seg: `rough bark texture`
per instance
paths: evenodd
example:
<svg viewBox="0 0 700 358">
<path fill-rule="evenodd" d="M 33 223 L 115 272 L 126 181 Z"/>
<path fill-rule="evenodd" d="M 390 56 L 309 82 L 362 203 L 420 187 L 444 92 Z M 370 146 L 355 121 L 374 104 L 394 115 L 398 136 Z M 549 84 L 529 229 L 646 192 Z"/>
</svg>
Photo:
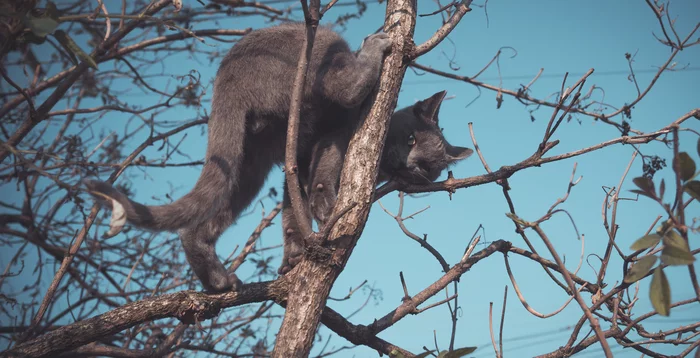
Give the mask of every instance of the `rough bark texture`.
<svg viewBox="0 0 700 358">
<path fill-rule="evenodd" d="M 44 357 L 55 356 L 60 353 L 93 342 L 96 337 L 104 337 L 120 332 L 141 322 L 151 321 L 168 317 L 175 317 L 186 323 L 192 324 L 196 322 L 206 320 L 218 315 L 221 309 L 251 302 L 259 302 L 271 299 L 278 299 L 287 295 L 285 280 L 272 281 L 245 285 L 239 292 L 231 292 L 218 295 L 208 295 L 204 293 L 192 291 L 186 291 L 150 298 L 124 305 L 101 315 L 57 329 L 41 336 L 34 340 L 17 346 L 6 354 L 10 357 Z"/>
<path fill-rule="evenodd" d="M 351 141 L 341 178 L 341 187 L 334 214 L 351 206 L 356 205 L 336 223 L 329 237 L 329 242 L 323 247 L 316 247 L 309 249 L 309 254 L 291 273 L 291 284 L 286 313 L 276 341 L 272 357 L 304 357 L 309 355 L 315 333 L 329 293 L 334 281 L 343 268 L 363 230 L 372 202 L 372 197 L 375 187 L 379 159 L 383 146 L 389 118 L 396 106 L 399 89 L 406 69 L 405 54 L 411 53 L 413 46 L 412 38 L 415 25 L 415 13 L 414 2 L 407 0 L 394 0 L 387 3 L 387 18 L 385 28 L 394 42 L 392 52 L 385 60 L 378 90 L 373 105 L 365 115 L 363 124 Z"/>
<path fill-rule="evenodd" d="M 177 318 L 187 324 L 193 324 L 214 317 L 222 310 L 229 307 L 271 300 L 282 304 L 287 295 L 289 282 L 283 278 L 273 281 L 247 284 L 241 287 L 240 291 L 214 295 L 210 295 L 193 291 L 187 291 L 157 296 L 118 307 L 101 315 L 55 329 L 30 341 L 18 345 L 3 355 L 10 357 L 53 357 L 65 352 L 68 356 L 77 352 L 87 352 L 84 348 L 102 338 L 115 334 L 143 323 L 170 317 Z M 384 354 L 396 351 L 402 352 L 407 357 L 413 357 L 411 353 L 375 336 L 370 330 L 368 326 L 352 324 L 335 311 L 326 307 L 321 318 L 321 322 L 342 337 L 355 344 L 368 346 Z M 124 349 L 132 354 L 140 357 L 151 356 L 147 352 Z M 161 344 L 158 349 L 168 350 L 173 342 Z M 93 346 L 88 350 L 94 354 L 100 351 L 101 346 Z M 109 347 L 110 352 L 114 353 L 115 347 Z"/>
<path fill-rule="evenodd" d="M 186 291 L 153 297 L 121 306 L 95 317 L 57 328 L 28 342 L 22 343 L 4 354 L 10 357 L 30 356 L 51 357 L 67 352 L 67 357 L 79 352 L 102 355 L 111 355 L 100 351 L 108 347 L 93 346 L 86 348 L 90 343 L 143 323 L 170 317 L 179 318 L 184 324 L 194 324 L 212 318 L 225 308 L 256 302 L 272 300 L 284 306 L 290 284 L 286 275 L 277 280 L 243 285 L 239 291 L 213 295 L 192 291 Z M 507 253 L 511 247 L 511 243 L 499 240 L 473 255 L 467 260 L 456 265 L 435 283 L 404 302 L 400 306 L 369 326 L 352 324 L 332 309 L 325 307 L 321 316 L 321 322 L 330 329 L 354 344 L 368 346 L 383 354 L 388 354 L 393 351 L 401 352 L 407 358 L 415 355 L 376 336 L 377 334 L 415 311 L 417 307 L 442 290 L 447 285 L 472 267 L 476 263 L 496 252 Z M 124 352 L 140 357 L 156 354 L 158 350 L 167 351 L 173 343 L 163 342 L 155 352 L 125 350 Z M 115 347 L 109 347 L 110 351 L 113 355 Z"/>
</svg>

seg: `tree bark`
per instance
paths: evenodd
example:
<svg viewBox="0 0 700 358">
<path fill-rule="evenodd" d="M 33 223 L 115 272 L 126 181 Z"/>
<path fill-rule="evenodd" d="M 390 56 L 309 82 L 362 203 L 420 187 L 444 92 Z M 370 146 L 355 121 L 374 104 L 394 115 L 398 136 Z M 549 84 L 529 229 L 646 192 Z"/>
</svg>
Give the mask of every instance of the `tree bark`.
<svg viewBox="0 0 700 358">
<path fill-rule="evenodd" d="M 413 33 L 415 25 L 415 13 L 414 2 L 410 0 L 390 0 L 387 4 L 387 12 L 385 28 L 394 42 L 391 54 L 385 59 L 379 87 L 373 96 L 374 102 L 370 109 L 363 112 L 364 121 L 351 141 L 345 161 L 341 179 L 340 191 L 333 216 L 355 204 L 352 209 L 339 219 L 329 235 L 329 240 L 323 247 L 317 246 L 313 247 L 302 262 L 291 272 L 291 282 L 286 311 L 273 353 L 273 357 L 305 357 L 309 355 L 315 333 L 330 290 L 337 277 L 344 267 L 354 247 L 362 232 L 368 216 L 376 183 L 377 171 L 380 155 L 382 151 L 390 117 L 396 106 L 399 91 L 406 68 L 405 54 L 410 54 L 413 49 Z"/>
<path fill-rule="evenodd" d="M 287 283 L 283 279 L 270 282 L 255 283 L 246 285 L 240 291 L 214 295 L 191 291 L 184 291 L 145 299 L 127 304 L 101 315 L 63 327 L 47 333 L 33 340 L 18 345 L 4 354 L 8 357 L 51 357 L 68 350 L 83 346 L 94 341 L 98 338 L 115 334 L 133 326 L 138 323 L 169 317 L 176 317 L 185 323 L 191 324 L 215 317 L 224 308 L 252 302 L 260 302 L 271 299 L 279 301 L 287 295 L 286 287 Z"/>
</svg>

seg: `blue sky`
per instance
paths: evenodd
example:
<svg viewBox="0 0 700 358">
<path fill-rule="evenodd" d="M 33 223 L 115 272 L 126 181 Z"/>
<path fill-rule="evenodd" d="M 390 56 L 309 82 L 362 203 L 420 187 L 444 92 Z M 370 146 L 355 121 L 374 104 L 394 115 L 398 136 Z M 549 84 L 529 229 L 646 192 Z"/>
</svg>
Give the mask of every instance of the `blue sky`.
<svg viewBox="0 0 700 358">
<path fill-rule="evenodd" d="M 590 68 L 596 69 L 585 89 L 594 84 L 605 89 L 605 102 L 619 107 L 637 97 L 635 87 L 627 78 L 625 53 L 636 54 L 634 65 L 640 86 L 645 87 L 671 52 L 651 36 L 661 32 L 651 10 L 642 2 L 604 2 L 544 1 L 534 2 L 501 1 L 488 3 L 488 27 L 484 10 L 475 7 L 452 33 L 450 40 L 417 62 L 449 71 L 446 55 L 453 55 L 461 75 L 475 75 L 501 47 L 509 46 L 518 51 L 514 59 L 506 48 L 500 62 L 504 88 L 517 89 L 543 68 L 543 77 L 532 87 L 534 95 L 541 98 L 559 90 L 565 72 L 570 72 L 569 86 Z M 521 161 L 533 153 L 543 133 L 552 110 L 543 107 L 534 113 L 536 121 L 531 122 L 528 110 L 509 96 L 498 110 L 494 92 L 482 90 L 478 100 L 466 107 L 480 93 L 475 87 L 429 75 L 418 76 L 408 70 L 399 99 L 399 108 L 444 89 L 454 98 L 445 102 L 441 110 L 441 125 L 452 144 L 472 147 L 467 124 L 472 121 L 482 152 L 492 169 Z M 602 220 L 603 186 L 616 187 L 633 152 L 631 147 L 616 146 L 581 157 L 519 172 L 510 179 L 511 194 L 519 214 L 528 221 L 541 217 L 566 190 L 574 163 L 578 163 L 577 176 L 584 176 L 562 207 L 571 213 L 580 232 L 586 236 L 585 255 L 596 270 L 600 265 L 590 254 L 602 255 L 607 239 Z M 440 266 L 428 253 L 402 234 L 395 221 L 375 205 L 363 236 L 331 295 L 339 297 L 365 279 L 382 290 L 383 301 L 372 303 L 352 318 L 352 322 L 368 324 L 400 305 L 402 294 L 398 271 L 404 272 L 410 293 L 414 295 L 441 276 Z M 430 205 L 430 209 L 405 224 L 417 235 L 428 234 L 429 240 L 452 265 L 459 260 L 473 232 L 481 223 L 486 229 L 485 241 L 508 240 L 520 247 L 526 247 L 504 214 L 509 209 L 498 185 L 492 184 L 458 191 L 451 201 L 446 193 L 436 193 L 426 197 L 407 199 L 405 213 L 411 213 Z M 480 345 L 474 357 L 493 356 L 488 329 L 488 303 L 494 301 L 494 312 L 500 312 L 505 284 L 510 286 L 501 255 L 492 255 L 463 276 L 459 284 L 461 313 L 458 325 L 456 346 Z M 644 100 L 633 109 L 631 127 L 644 131 L 659 129 L 700 104 L 699 49 L 691 48 L 677 56 L 678 67 L 689 66 L 689 71 L 666 73 Z M 582 312 L 574 301 L 561 314 L 545 320 L 534 317 L 524 309 L 509 286 L 504 342 L 505 355 L 526 357 L 549 352 L 566 343 L 570 329 Z M 446 305 L 406 318 L 379 336 L 417 353 L 424 345 L 432 348 L 434 331 L 442 350 L 449 344 L 450 322 Z M 556 310 L 567 298 L 535 263 L 511 255 L 511 265 L 519 286 L 530 305 L 543 314 Z M 574 121 L 564 124 L 554 137 L 562 142 L 551 155 L 586 147 L 619 136 L 615 129 L 580 116 L 581 123 Z M 618 242 L 624 249 L 644 233 L 660 210 L 656 205 L 644 199 L 620 202 Z M 575 269 L 580 255 L 580 244 L 571 225 L 564 216 L 556 216 L 543 226 L 561 256 L 565 255 L 568 268 Z M 699 21 L 700 7 L 697 2 L 672 2 L 671 7 L 679 34 L 686 34 Z M 362 20 L 352 22 L 344 35 L 356 47 L 367 32 L 382 22 L 383 6 L 375 6 Z M 676 323 L 700 321 L 700 307 L 696 306 L 672 312 L 670 319 L 655 318 L 648 323 L 650 332 Z M 692 296 L 686 268 L 671 268 L 666 271 L 672 281 L 673 301 Z M 416 27 L 416 44 L 426 40 L 440 24 L 439 17 L 421 17 Z M 452 168 L 456 178 L 485 173 L 476 156 Z M 328 304 L 343 313 L 352 313 L 365 297 L 357 296 L 348 301 Z M 642 281 L 637 315 L 650 311 L 647 292 L 650 279 Z M 619 259 L 609 269 L 607 281 L 611 288 L 622 277 Z M 622 189 L 631 189 L 631 179 L 642 174 L 642 162 L 638 156 Z M 226 237 L 246 236 L 254 222 L 231 228 Z M 644 153 L 670 158 L 670 151 L 660 145 L 649 145 Z M 494 65 L 479 78 L 497 86 L 499 74 Z M 398 202 L 394 193 L 381 201 L 387 209 L 396 212 Z M 612 340 L 615 356 L 639 356 L 635 351 L 620 348 Z M 683 134 L 684 146 L 694 155 L 695 136 Z M 358 348 L 340 356 L 372 356 L 370 349 Z M 596 274 L 584 261 L 579 275 L 592 280 Z M 421 1 L 419 13 L 434 11 L 435 4 Z M 541 254 L 547 251 L 532 232 L 529 236 Z M 599 345 L 594 346 L 581 356 L 601 356 Z M 265 240 L 276 240 L 280 228 L 267 232 Z M 279 172 L 268 180 L 271 185 L 282 181 Z M 656 175 L 669 181 L 669 168 Z M 222 251 L 236 240 L 221 240 Z M 691 206 L 691 217 L 698 217 L 697 205 Z M 687 125 L 698 130 L 697 122 L 688 120 Z M 441 293 L 434 300 L 446 297 Z"/>
<path fill-rule="evenodd" d="M 628 81 L 626 53 L 636 54 L 633 64 L 640 87 L 646 87 L 657 69 L 669 56 L 669 48 L 658 43 L 651 33 L 662 34 L 654 15 L 644 2 L 619 1 L 493 1 L 488 3 L 488 21 L 483 7 L 473 7 L 447 40 L 417 62 L 449 72 L 447 57 L 453 58 L 459 75 L 474 75 L 504 46 L 517 50 L 504 49 L 499 63 L 505 89 L 518 89 L 543 68 L 543 76 L 532 88 L 534 97 L 543 98 L 559 90 L 565 72 L 569 72 L 569 86 L 591 67 L 597 71 L 587 80 L 585 91 L 593 84 L 605 90 L 604 102 L 619 107 L 637 97 L 633 82 Z M 482 152 L 492 169 L 522 161 L 535 151 L 552 112 L 546 107 L 533 112 L 534 123 L 526 107 L 507 95 L 501 109 L 496 108 L 496 93 L 428 74 L 417 75 L 409 69 L 399 96 L 399 108 L 446 89 L 450 98 L 442 105 L 440 123 L 451 144 L 472 147 L 467 124 L 472 122 Z M 562 207 L 573 216 L 579 231 L 586 236 L 585 256 L 596 271 L 600 264 L 591 254 L 603 255 L 607 238 L 602 220 L 603 187 L 616 187 L 634 151 L 628 146 L 617 146 L 572 159 L 518 172 L 509 181 L 517 213 L 526 220 L 536 220 L 565 192 L 575 162 L 578 166 L 576 175 L 583 177 Z M 363 236 L 330 295 L 341 297 L 364 280 L 382 291 L 382 300 L 372 301 L 351 319 L 352 323 L 369 324 L 401 304 L 400 270 L 404 273 L 410 294 L 415 294 L 439 278 L 442 270 L 436 260 L 401 232 L 395 221 L 374 205 Z M 457 191 L 450 200 L 446 192 L 406 199 L 405 214 L 431 207 L 405 224 L 416 235 L 428 234 L 428 239 L 452 265 L 459 261 L 473 232 L 482 224 L 486 231 L 482 241 L 508 240 L 518 247 L 526 247 L 505 214 L 509 210 L 499 186 L 494 183 Z M 494 254 L 467 272 L 459 283 L 461 313 L 457 328 L 456 347 L 480 345 L 474 357 L 493 356 L 488 331 L 488 302 L 494 302 L 494 312 L 501 312 L 504 285 L 510 286 L 501 254 Z M 633 108 L 630 122 L 633 128 L 647 132 L 658 129 L 700 105 L 700 46 L 684 50 L 675 59 L 681 71 L 665 73 L 645 99 Z M 575 301 L 557 316 L 544 320 L 527 313 L 509 286 L 504 335 L 505 355 L 522 357 L 548 353 L 565 344 L 570 328 L 582 314 Z M 448 346 L 451 326 L 447 305 L 402 320 L 379 337 L 417 353 L 424 346 L 432 348 L 434 331 L 441 350 Z M 530 305 L 543 314 L 557 309 L 568 297 L 534 263 L 511 254 L 511 265 L 519 286 Z M 145 177 L 139 169 L 129 169 L 139 201 L 154 204 L 153 196 L 163 197 L 173 185 L 181 196 L 194 185 L 200 170 L 196 168 L 150 169 Z M 562 141 L 550 154 L 558 154 L 582 148 L 620 136 L 614 128 L 582 116 L 561 126 L 554 138 Z M 637 201 L 623 201 L 619 204 L 617 241 L 623 249 L 642 236 L 661 209 L 642 197 Z M 577 266 L 581 247 L 569 220 L 561 214 L 542 225 L 560 254 L 565 256 L 569 270 Z M 372 4 L 362 19 L 350 21 L 343 34 L 353 48 L 383 23 L 384 4 Z M 236 245 L 241 245 L 260 220 L 259 214 L 245 216 L 219 239 L 218 253 L 226 257 Z M 700 2 L 679 0 L 670 4 L 679 35 L 683 37 L 700 21 Z M 196 67 L 206 84 L 213 80 L 218 65 L 184 54 L 163 60 L 163 66 L 184 73 Z M 649 331 L 700 320 L 700 307 L 673 310 L 670 318 L 652 318 L 646 326 Z M 692 296 L 686 267 L 667 268 L 675 301 Z M 207 141 L 199 128 L 188 132 L 181 149 L 195 160 L 203 157 Z M 439 16 L 418 18 L 415 43 L 424 42 L 441 24 Z M 476 155 L 452 168 L 455 176 L 461 178 L 485 173 Z M 347 301 L 329 303 L 330 307 L 346 315 L 356 310 L 366 298 L 359 292 Z M 623 186 L 624 196 L 633 198 L 631 179 L 642 174 L 642 161 L 638 156 Z M 281 220 L 263 233 L 262 242 L 267 246 L 281 243 Z M 248 17 L 218 24 L 222 28 L 265 27 L 264 23 Z M 650 279 L 642 280 L 636 315 L 650 311 L 647 292 Z M 613 261 L 606 278 L 610 288 L 621 279 L 621 261 Z M 645 146 L 644 154 L 657 154 L 670 162 L 671 151 L 659 144 Z M 696 136 L 686 133 L 681 136 L 683 148 L 698 160 L 695 150 Z M 266 194 L 269 187 L 281 188 L 282 172 L 276 168 L 261 193 Z M 362 347 L 338 353 L 340 357 L 376 355 L 371 349 Z M 495 65 L 478 78 L 495 86 L 500 82 Z M 381 200 L 386 209 L 396 213 L 398 201 L 395 192 Z M 638 356 L 635 350 L 623 349 L 610 340 L 616 357 Z M 585 261 L 578 275 L 593 281 L 596 273 Z M 419 2 L 419 13 L 433 12 L 437 6 L 431 2 Z M 532 232 L 528 234 L 541 254 L 547 251 Z M 580 356 L 600 356 L 599 344 L 594 346 Z M 688 217 L 699 217 L 698 203 L 690 205 Z M 667 166 L 655 179 L 666 178 L 668 186 L 671 172 Z M 107 115 L 104 121 L 115 121 L 118 128 L 122 115 Z M 149 160 L 162 155 L 151 148 L 144 153 Z M 180 120 L 197 116 L 194 112 L 182 111 Z M 697 120 L 688 120 L 685 125 L 699 131 Z M 334 338 L 330 345 L 349 345 L 341 338 Z M 342 7 L 330 11 L 329 19 L 344 12 Z M 208 41 L 225 52 L 230 45 Z M 252 265 L 241 267 L 241 278 L 251 271 Z M 697 235 L 692 236 L 691 248 L 698 248 Z M 443 292 L 430 302 L 444 298 Z M 100 70 L 112 68 L 104 63 Z"/>
</svg>

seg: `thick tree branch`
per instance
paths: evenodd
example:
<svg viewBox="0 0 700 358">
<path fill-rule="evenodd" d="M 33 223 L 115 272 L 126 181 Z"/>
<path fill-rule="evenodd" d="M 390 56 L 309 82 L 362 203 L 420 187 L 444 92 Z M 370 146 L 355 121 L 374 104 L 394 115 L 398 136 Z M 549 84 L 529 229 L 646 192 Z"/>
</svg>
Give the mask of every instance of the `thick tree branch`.
<svg viewBox="0 0 700 358">
<path fill-rule="evenodd" d="M 5 354 L 9 357 L 50 357 L 85 346 L 104 337 L 112 335 L 137 325 L 165 318 L 176 318 L 188 324 L 192 324 L 216 317 L 223 309 L 241 305 L 272 300 L 278 303 L 283 302 L 287 295 L 288 280 L 281 278 L 277 280 L 243 285 L 239 291 L 213 295 L 192 291 L 185 291 L 148 298 L 127 304 L 95 317 L 57 328 L 33 340 L 20 344 Z M 395 350 L 402 352 L 407 357 L 413 357 L 411 353 L 371 334 L 366 326 L 354 325 L 332 309 L 325 307 L 321 320 L 327 327 L 354 344 L 365 345 L 387 355 Z"/>
<path fill-rule="evenodd" d="M 377 93 L 369 97 L 374 100 L 372 107 L 363 113 L 363 122 L 351 141 L 347 152 L 341 177 L 340 192 L 332 216 L 345 209 L 354 205 L 353 209 L 338 220 L 330 234 L 328 245 L 332 247 L 330 251 L 322 247 L 314 247 L 313 258 L 306 258 L 289 274 L 293 275 L 287 310 L 277 340 L 273 357 L 291 357 L 308 356 L 318 323 L 332 285 L 344 266 L 361 234 L 368 216 L 376 181 L 378 164 L 390 117 L 396 105 L 399 90 L 407 64 L 404 60 L 404 55 L 410 51 L 407 40 L 412 38 L 415 25 L 415 2 L 406 0 L 396 0 L 387 2 L 387 17 L 385 28 L 391 37 L 394 44 L 391 54 L 385 59 Z"/>
<path fill-rule="evenodd" d="M 90 343 L 101 337 L 105 337 L 122 331 L 137 324 L 169 317 L 173 317 L 190 324 L 212 318 L 219 314 L 221 309 L 248 303 L 265 301 L 271 299 L 277 301 L 286 296 L 286 287 L 284 279 L 276 281 L 246 284 L 237 292 L 232 292 L 216 295 L 210 295 L 193 291 L 186 291 L 149 298 L 127 304 L 101 315 L 54 330 L 31 341 L 20 344 L 7 353 L 9 357 L 49 357 Z"/>
</svg>

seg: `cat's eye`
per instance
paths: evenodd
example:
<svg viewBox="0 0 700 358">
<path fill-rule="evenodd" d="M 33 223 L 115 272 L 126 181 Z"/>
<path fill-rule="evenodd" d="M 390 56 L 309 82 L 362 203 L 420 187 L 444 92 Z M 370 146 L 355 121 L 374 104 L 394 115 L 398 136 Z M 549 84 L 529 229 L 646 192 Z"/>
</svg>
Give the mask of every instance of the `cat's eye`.
<svg viewBox="0 0 700 358">
<path fill-rule="evenodd" d="M 414 135 L 412 133 L 408 138 L 408 142 L 407 142 L 409 146 L 412 146 L 416 144 L 416 140 Z"/>
</svg>

